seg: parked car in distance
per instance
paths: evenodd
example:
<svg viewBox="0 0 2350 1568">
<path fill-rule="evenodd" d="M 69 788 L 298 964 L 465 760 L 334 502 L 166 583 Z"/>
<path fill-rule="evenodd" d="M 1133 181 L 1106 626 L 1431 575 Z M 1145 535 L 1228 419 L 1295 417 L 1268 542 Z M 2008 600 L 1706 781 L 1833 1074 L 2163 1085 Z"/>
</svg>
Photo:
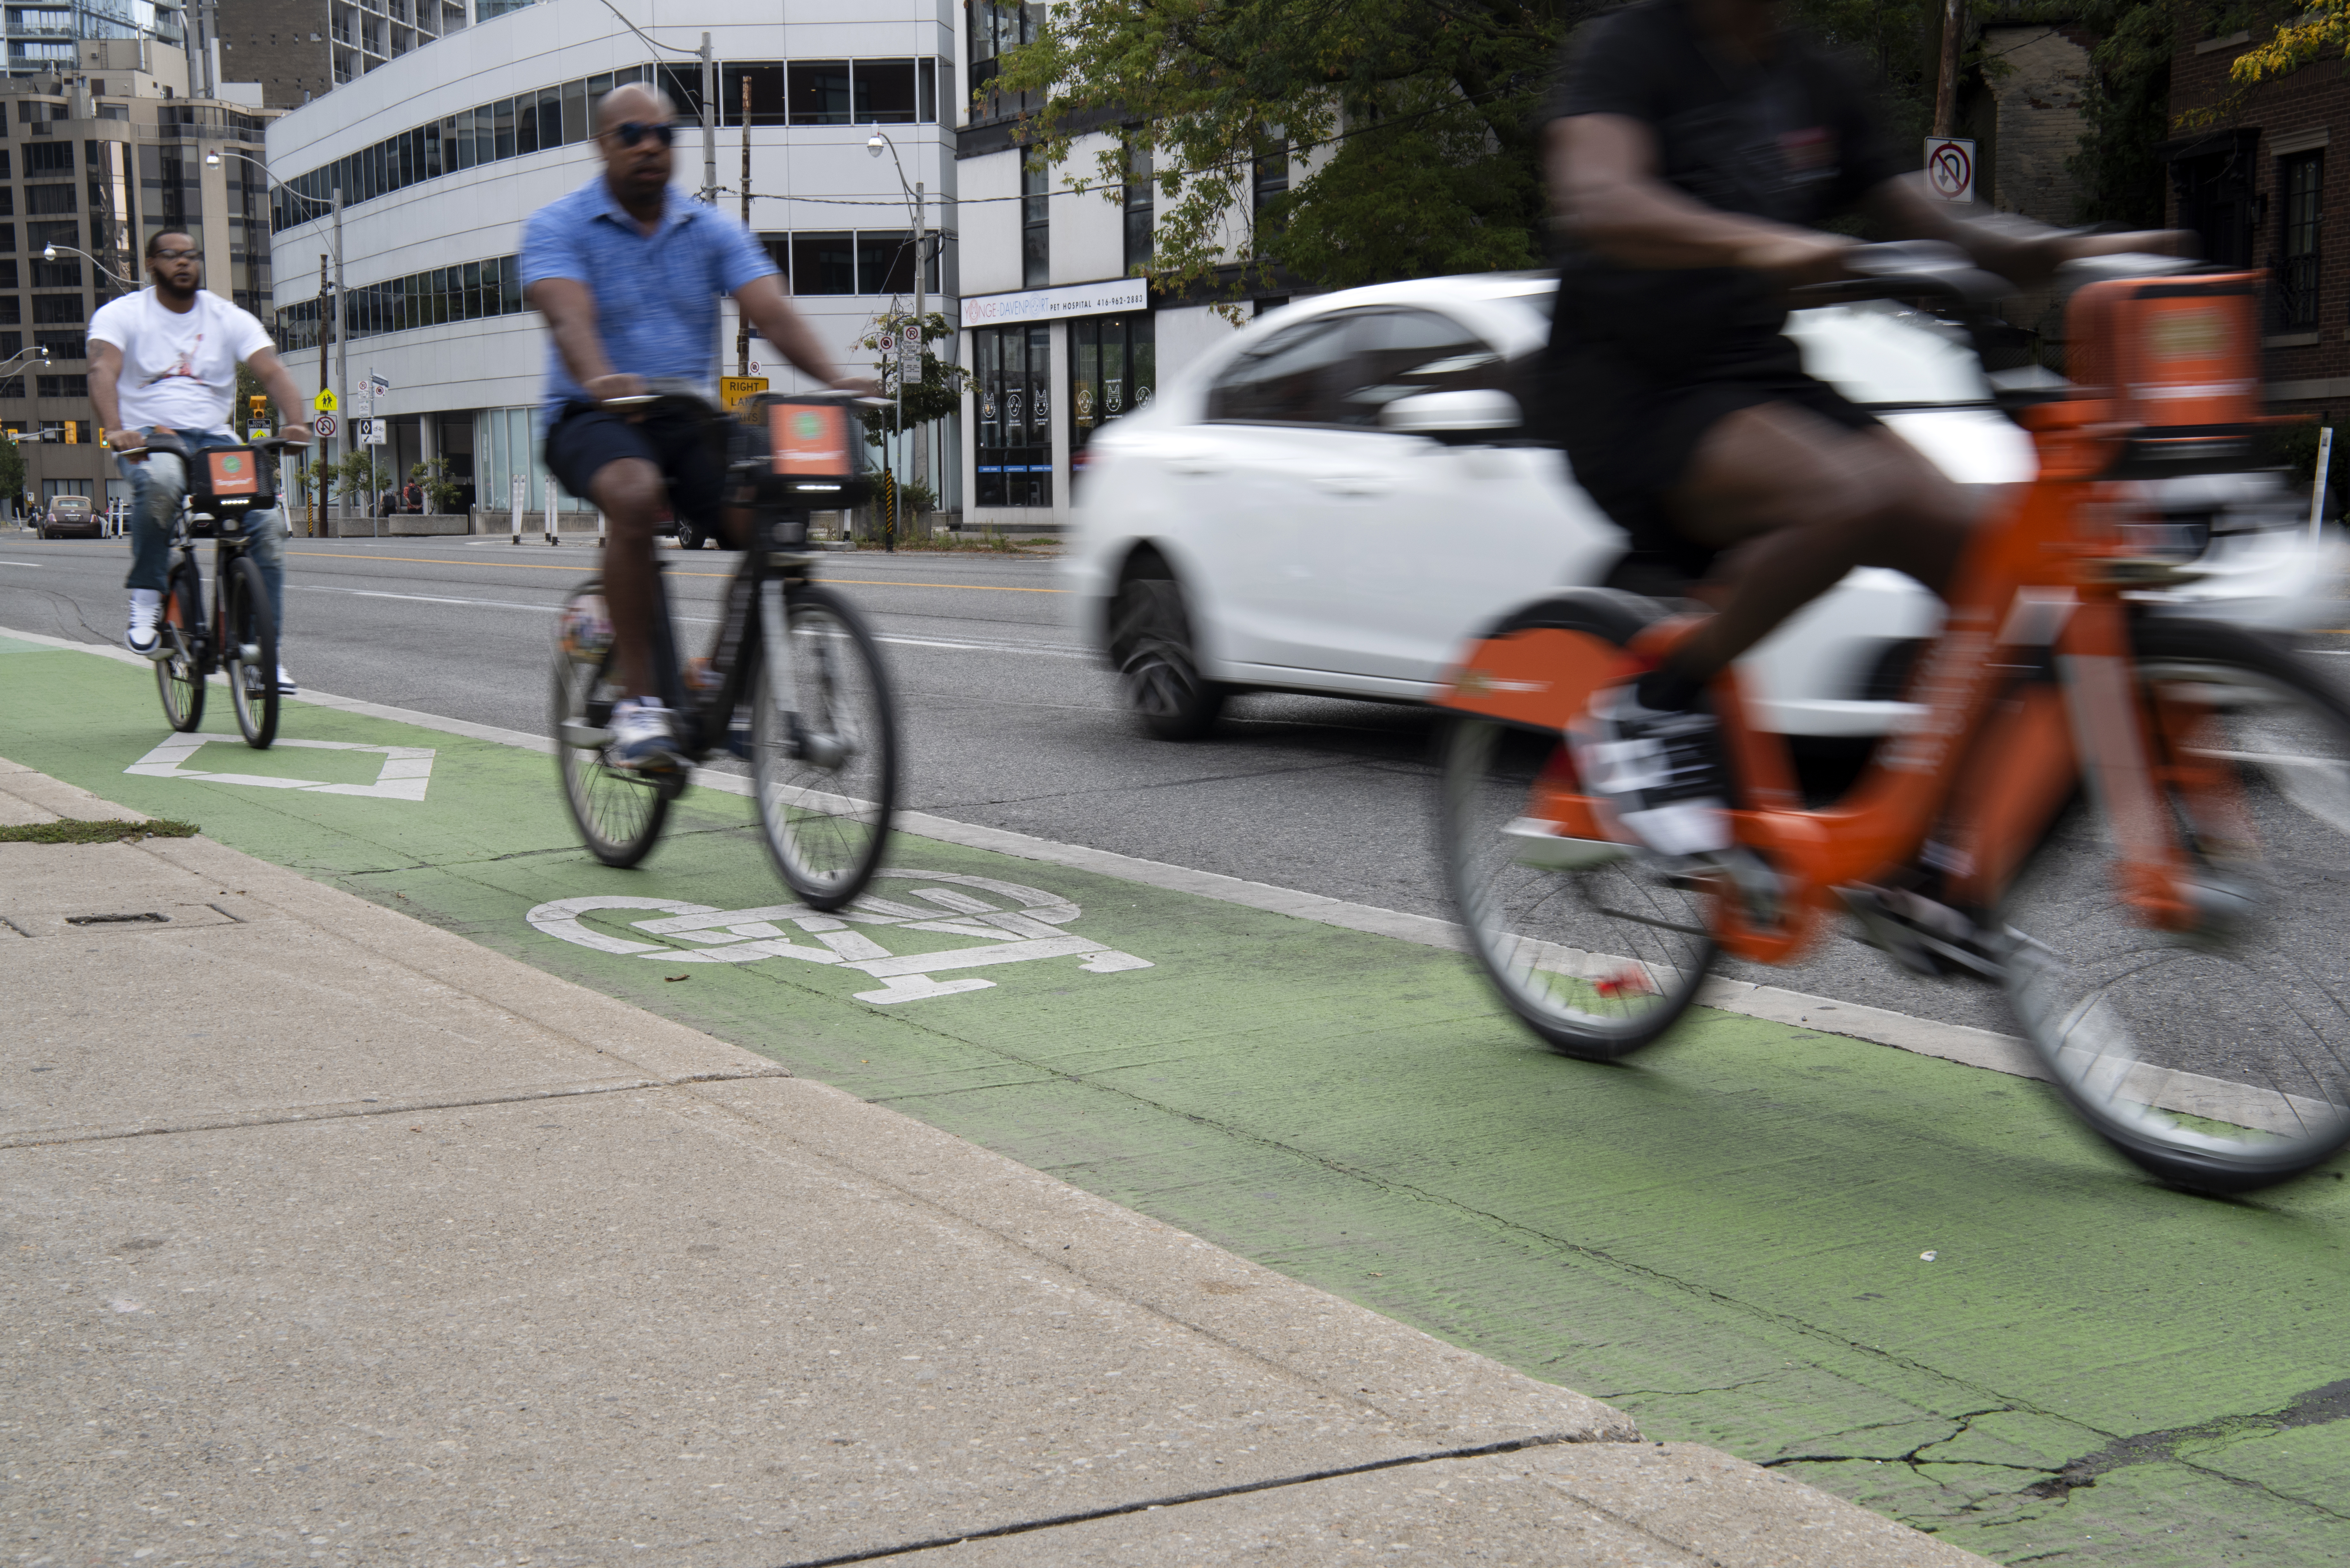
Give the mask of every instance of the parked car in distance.
<svg viewBox="0 0 2350 1568">
<path fill-rule="evenodd" d="M 1082 634 L 1120 671 L 1128 701 L 1150 732 L 1173 740 L 1204 733 L 1231 693 L 1263 690 L 1404 701 L 1425 701 L 1468 637 L 1548 588 L 1604 584 L 1626 551 L 1623 533 L 1575 483 L 1565 455 L 1519 428 L 1514 395 L 1547 338 L 1555 279 L 1544 274 L 1504 274 L 1417 280 L 1341 291 L 1285 307 L 1237 331 L 1160 389 L 1155 401 L 1097 430 L 1089 439 L 1060 572 Z M 1991 385 L 1963 334 L 1929 316 L 1887 302 L 1804 310 L 1790 326 L 1807 364 L 1962 483 L 1988 487 L 2023 482 L 2037 471 L 2032 441 L 1994 403 Z M 1858 739 L 1886 732 L 1916 711 L 1900 698 L 1910 657 L 1940 627 L 1940 601 L 1906 575 L 1864 567 L 1806 608 L 1742 661 L 1751 694 L 1784 734 Z M 2339 549 L 2310 542 L 2277 475 L 2262 473 L 2147 487 L 2152 550 L 2196 560 L 2206 579 L 2165 596 L 2179 609 L 2281 627 L 2314 624 L 2333 589 Z"/>
<path fill-rule="evenodd" d="M 99 538 L 103 535 L 103 517 L 94 511 L 89 497 L 68 494 L 54 497 L 39 529 L 41 538 L 79 537 Z"/>
</svg>

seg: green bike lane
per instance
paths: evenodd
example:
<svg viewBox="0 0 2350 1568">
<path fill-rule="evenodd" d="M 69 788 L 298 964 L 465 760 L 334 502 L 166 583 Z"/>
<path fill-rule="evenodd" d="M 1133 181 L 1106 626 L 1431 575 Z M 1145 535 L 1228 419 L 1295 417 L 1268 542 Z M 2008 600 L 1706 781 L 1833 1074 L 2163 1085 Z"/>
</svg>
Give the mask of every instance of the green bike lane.
<svg viewBox="0 0 2350 1568">
<path fill-rule="evenodd" d="M 2350 1185 L 2331 1174 L 2241 1203 L 2197 1199 L 2147 1184 L 2086 1139 L 2036 1083 L 1739 1014 L 1700 1010 L 1676 1039 L 1618 1068 L 1549 1055 L 1508 1018 L 1457 954 L 1064 866 L 901 834 L 870 904 L 841 922 L 792 909 L 739 796 L 693 791 L 645 867 L 615 872 L 577 848 L 548 757 L 516 747 L 309 703 L 292 705 L 270 753 L 243 747 L 215 687 L 203 744 L 172 743 L 145 670 L 0 636 L 0 754 L 144 811 L 196 821 L 213 838 L 739 1044 L 1465 1346 L 1633 1411 L 1650 1438 L 1697 1439 L 1786 1471 L 2003 1562 L 2288 1564 L 2350 1560 L 2350 1293 L 2343 1290 Z"/>
</svg>

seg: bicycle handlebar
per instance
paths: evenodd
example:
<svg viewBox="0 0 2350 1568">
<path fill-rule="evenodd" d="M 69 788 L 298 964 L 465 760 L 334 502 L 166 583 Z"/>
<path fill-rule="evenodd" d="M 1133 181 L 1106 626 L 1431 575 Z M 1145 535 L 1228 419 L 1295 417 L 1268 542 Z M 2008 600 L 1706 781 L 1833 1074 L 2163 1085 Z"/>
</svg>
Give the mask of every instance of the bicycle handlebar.
<svg viewBox="0 0 2350 1568">
<path fill-rule="evenodd" d="M 703 389 L 690 380 L 671 378 L 647 379 L 644 393 L 602 399 L 597 406 L 619 411 L 641 411 L 657 408 L 672 408 L 714 419 L 722 413 L 710 400 Z M 792 395 L 796 400 L 837 401 L 874 410 L 890 406 L 889 400 L 858 393 L 827 389 Z"/>
<path fill-rule="evenodd" d="M 175 442 L 159 447 L 153 443 L 114 449 L 118 457 L 140 457 L 159 450 L 168 454 L 185 458 L 192 455 L 182 443 Z M 262 440 L 238 443 L 256 451 L 275 453 L 286 450 L 306 450 L 310 443 L 280 437 L 270 437 Z"/>
<path fill-rule="evenodd" d="M 1794 287 L 1789 292 L 1804 304 L 1822 304 L 1879 298 L 1934 296 L 1951 301 L 1971 320 L 1988 316 L 2002 298 L 2019 291 L 2009 280 L 1977 267 L 1969 254 L 1956 246 L 1930 240 L 1856 245 L 1846 256 L 1851 278 Z M 2177 257 L 2145 254 L 2124 254 L 2066 261 L 2055 270 L 2059 290 L 2066 295 L 2089 283 L 2112 279 L 2164 275 L 2195 270 L 2203 264 Z"/>
</svg>

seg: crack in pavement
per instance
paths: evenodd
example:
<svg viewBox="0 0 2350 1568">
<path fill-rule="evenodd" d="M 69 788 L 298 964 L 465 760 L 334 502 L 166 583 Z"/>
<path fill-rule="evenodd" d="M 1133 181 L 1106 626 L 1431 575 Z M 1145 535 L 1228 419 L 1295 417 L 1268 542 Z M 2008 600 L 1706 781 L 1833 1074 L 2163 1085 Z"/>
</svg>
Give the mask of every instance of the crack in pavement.
<svg viewBox="0 0 2350 1568">
<path fill-rule="evenodd" d="M 2344 1379 L 2296 1395 L 2279 1411 L 2216 1417 L 2205 1422 L 2119 1438 L 2099 1450 L 2067 1462 L 2047 1480 L 2023 1490 L 2031 1495 L 2060 1501 L 2075 1490 L 2094 1486 L 2101 1476 L 2129 1466 L 2165 1461 L 2178 1462 L 2240 1486 L 2249 1486 L 2337 1517 L 2350 1516 L 2320 1504 L 2272 1492 L 2271 1488 L 2180 1458 L 2179 1447 L 2200 1440 L 2265 1435 L 2350 1418 L 2350 1379 Z"/>
</svg>

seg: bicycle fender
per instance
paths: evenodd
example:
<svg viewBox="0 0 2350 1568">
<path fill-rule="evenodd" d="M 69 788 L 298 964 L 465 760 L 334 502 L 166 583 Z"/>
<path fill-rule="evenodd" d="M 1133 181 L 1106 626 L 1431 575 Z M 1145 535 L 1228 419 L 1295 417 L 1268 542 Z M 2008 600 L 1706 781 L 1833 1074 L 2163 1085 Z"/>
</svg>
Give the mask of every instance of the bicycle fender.
<svg viewBox="0 0 2350 1568">
<path fill-rule="evenodd" d="M 1511 610 L 1469 643 L 1444 675 L 1431 701 L 1436 707 L 1557 732 L 1586 708 L 1593 691 L 1639 667 L 1626 648 L 1644 628 L 1669 612 L 1659 602 L 1618 589 L 1578 588 L 1558 592 Z"/>
</svg>

